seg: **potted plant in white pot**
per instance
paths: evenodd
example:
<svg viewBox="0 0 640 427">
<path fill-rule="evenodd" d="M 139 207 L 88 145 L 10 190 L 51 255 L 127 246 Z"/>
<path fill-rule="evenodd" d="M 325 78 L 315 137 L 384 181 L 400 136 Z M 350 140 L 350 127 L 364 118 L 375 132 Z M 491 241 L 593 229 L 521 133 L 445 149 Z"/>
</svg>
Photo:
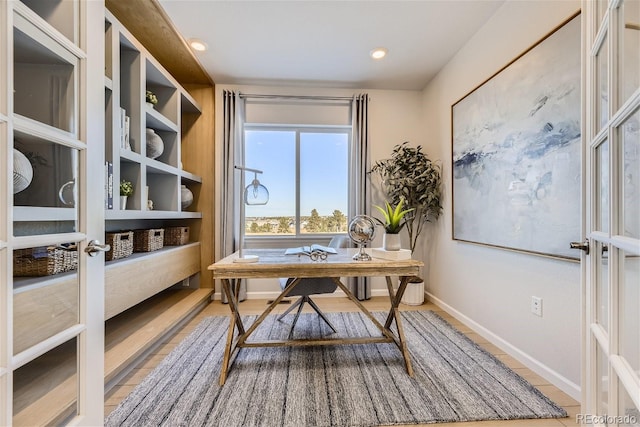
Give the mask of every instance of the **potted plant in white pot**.
<svg viewBox="0 0 640 427">
<path fill-rule="evenodd" d="M 389 204 L 396 205 L 403 201 L 406 209 L 412 209 L 404 216 L 404 223 L 408 233 L 411 252 L 415 251 L 418 240 L 426 224 L 437 220 L 442 212 L 441 194 L 441 166 L 427 157 L 422 151 L 422 146 L 411 147 L 408 141 L 394 147 L 390 158 L 378 161 L 374 165 L 371 172 L 381 177 L 383 191 Z M 424 300 L 424 282 L 409 283 L 402 301 L 409 304 L 421 304 Z"/>
<path fill-rule="evenodd" d="M 131 181 L 123 180 L 120 183 L 120 207 L 122 210 L 126 210 L 127 198 L 133 194 L 133 185 Z"/>
<path fill-rule="evenodd" d="M 388 202 L 385 202 L 385 208 L 375 205 L 373 206 L 383 214 L 384 221 L 377 218 L 373 218 L 384 227 L 385 233 L 383 236 L 383 248 L 388 251 L 398 251 L 401 247 L 400 237 L 399 233 L 405 225 L 404 216 L 413 210 L 414 208 L 402 210 L 404 199 L 401 199 L 395 208 Z"/>
</svg>

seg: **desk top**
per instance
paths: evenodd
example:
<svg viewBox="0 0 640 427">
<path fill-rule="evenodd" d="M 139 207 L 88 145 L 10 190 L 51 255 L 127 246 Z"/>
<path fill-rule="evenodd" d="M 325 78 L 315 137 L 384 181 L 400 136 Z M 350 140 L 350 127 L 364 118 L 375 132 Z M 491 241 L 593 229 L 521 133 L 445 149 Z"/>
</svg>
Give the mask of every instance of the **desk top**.
<svg viewBox="0 0 640 427">
<path fill-rule="evenodd" d="M 423 262 L 411 259 L 407 260 L 389 260 L 374 258 L 369 261 L 356 261 L 351 258 L 359 250 L 352 248 L 348 249 L 338 249 L 338 254 L 329 254 L 325 261 L 312 261 L 308 256 L 284 255 L 285 249 L 264 249 L 244 250 L 244 255 L 259 255 L 259 260 L 254 263 L 240 263 L 232 261 L 239 256 L 237 252 L 209 266 L 208 270 L 212 270 L 214 279 L 249 278 L 304 277 L 348 277 L 371 276 L 419 276 L 419 269 L 423 266 Z"/>
</svg>

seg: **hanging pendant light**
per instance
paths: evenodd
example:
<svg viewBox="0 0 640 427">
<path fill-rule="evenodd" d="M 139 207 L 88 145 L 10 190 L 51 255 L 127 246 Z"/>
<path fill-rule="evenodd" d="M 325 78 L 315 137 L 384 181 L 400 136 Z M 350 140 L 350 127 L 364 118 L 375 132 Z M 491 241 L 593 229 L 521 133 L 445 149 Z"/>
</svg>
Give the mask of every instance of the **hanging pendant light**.
<svg viewBox="0 0 640 427">
<path fill-rule="evenodd" d="M 238 234 L 239 239 L 238 250 L 238 255 L 232 262 L 247 263 L 257 262 L 260 258 L 256 255 L 244 255 L 243 251 L 244 247 L 244 236 L 245 232 L 244 228 L 245 220 L 245 205 L 266 205 L 269 199 L 269 193 L 266 187 L 261 184 L 257 178 L 257 174 L 262 174 L 260 170 L 248 168 L 244 166 L 235 165 L 234 168 L 240 171 L 240 185 L 239 189 L 243 200 L 239 203 L 240 207 L 240 216 L 238 226 L 239 227 Z M 244 176 L 245 171 L 254 173 L 254 179 L 245 189 L 244 185 L 245 183 Z"/>
<path fill-rule="evenodd" d="M 268 203 L 269 197 L 269 193 L 267 188 L 263 185 L 260 182 L 257 178 L 257 173 L 254 173 L 254 178 L 251 184 L 246 187 L 244 193 L 244 202 L 248 205 L 264 205 Z"/>
</svg>

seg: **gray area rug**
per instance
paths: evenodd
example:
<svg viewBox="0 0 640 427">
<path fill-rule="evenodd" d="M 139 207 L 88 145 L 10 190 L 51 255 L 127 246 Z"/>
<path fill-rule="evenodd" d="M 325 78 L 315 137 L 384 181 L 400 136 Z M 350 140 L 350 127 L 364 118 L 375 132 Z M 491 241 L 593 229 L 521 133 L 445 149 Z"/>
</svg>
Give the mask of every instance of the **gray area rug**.
<svg viewBox="0 0 640 427">
<path fill-rule="evenodd" d="M 488 420 L 567 417 L 566 412 L 494 357 L 452 327 L 435 313 L 428 311 L 412 311 L 401 313 L 415 372 L 414 379 L 407 376 L 401 354 L 394 344 L 349 345 L 318 347 L 252 348 L 240 349 L 224 387 L 218 385 L 228 322 L 228 317 L 210 317 L 203 320 L 192 333 L 137 386 L 105 420 L 106 426 L 334 426 L 366 426 Z M 379 336 L 378 329 L 361 313 L 328 313 L 329 319 L 343 336 Z M 255 332 L 251 339 L 286 339 L 293 314 L 279 322 L 272 314 Z M 302 314 L 296 326 L 296 338 L 325 336 L 331 332 L 316 314 Z M 387 313 L 374 313 L 383 324 Z M 250 323 L 258 316 L 243 316 Z"/>
</svg>

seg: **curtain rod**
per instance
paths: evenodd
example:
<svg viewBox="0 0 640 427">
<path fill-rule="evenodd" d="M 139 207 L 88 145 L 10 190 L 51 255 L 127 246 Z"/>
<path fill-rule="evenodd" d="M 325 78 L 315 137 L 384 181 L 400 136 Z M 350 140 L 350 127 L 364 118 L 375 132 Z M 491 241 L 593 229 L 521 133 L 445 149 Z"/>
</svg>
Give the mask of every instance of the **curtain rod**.
<svg viewBox="0 0 640 427">
<path fill-rule="evenodd" d="M 328 100 L 345 101 L 349 101 L 353 100 L 353 96 L 348 97 L 330 96 L 323 96 L 301 95 L 277 95 L 255 94 L 246 94 L 240 93 L 241 98 L 271 99 L 289 99 L 312 100 Z"/>
</svg>

